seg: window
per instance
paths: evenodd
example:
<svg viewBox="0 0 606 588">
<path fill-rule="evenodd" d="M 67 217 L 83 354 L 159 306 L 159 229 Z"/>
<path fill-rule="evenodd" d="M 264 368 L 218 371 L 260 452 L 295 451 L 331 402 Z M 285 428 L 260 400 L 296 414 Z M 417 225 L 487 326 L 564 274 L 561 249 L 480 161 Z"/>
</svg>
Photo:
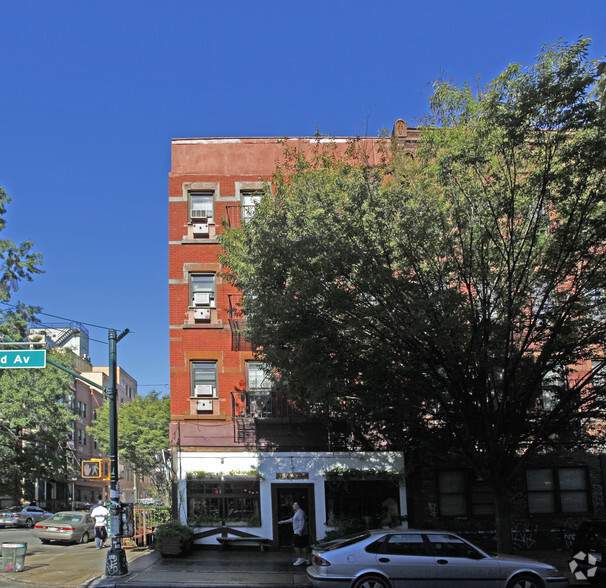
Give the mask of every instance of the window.
<svg viewBox="0 0 606 588">
<path fill-rule="evenodd" d="M 564 468 L 550 468 L 530 469 L 526 471 L 526 476 L 528 496 L 528 509 L 530 514 L 577 513 L 588 513 L 589 507 L 587 472 L 584 467 L 566 467 Z"/>
<path fill-rule="evenodd" d="M 190 306 L 195 307 L 215 307 L 215 278 L 214 274 L 192 274 L 190 277 Z"/>
<path fill-rule="evenodd" d="M 198 192 L 189 192 L 189 200 L 190 220 L 192 223 L 201 222 L 207 222 L 213 219 L 214 215 L 214 193 L 211 191 L 202 191 Z"/>
<path fill-rule="evenodd" d="M 187 480 L 187 489 L 188 521 L 201 525 L 208 524 L 214 525 L 226 520 L 230 525 L 241 523 L 256 526 L 261 524 L 259 490 L 260 484 L 258 479 L 253 479 L 242 481 L 231 481 L 227 479 L 206 479 Z"/>
<path fill-rule="evenodd" d="M 241 204 L 242 208 L 241 217 L 243 223 L 251 219 L 254 213 L 256 207 L 260 201 L 263 194 L 262 190 L 243 190 L 240 192 L 241 198 Z"/>
<path fill-rule="evenodd" d="M 383 515 L 382 509 L 385 502 L 390 499 L 396 501 L 396 509 L 399 502 L 399 492 L 397 483 L 381 480 L 358 480 L 344 479 L 342 480 L 327 480 L 325 484 L 327 525 L 336 527 L 340 522 L 349 524 L 353 521 L 360 523 L 360 528 L 374 528 L 380 526 Z M 355 532 L 355 528 L 351 530 Z"/>
<path fill-rule="evenodd" d="M 440 471 L 438 475 L 439 503 L 440 515 L 445 517 L 494 515 L 494 503 L 491 491 L 486 483 L 476 479 L 472 472 L 460 470 L 454 471 Z"/>
<path fill-rule="evenodd" d="M 447 534 L 436 535 L 430 534 L 428 537 L 435 551 L 437 557 L 462 558 L 470 558 L 479 559 L 480 553 L 469 544 L 457 537 Z"/>
<path fill-rule="evenodd" d="M 192 362 L 191 372 L 192 390 L 191 397 L 202 398 L 208 398 L 217 397 L 217 377 L 216 362 Z"/>
<path fill-rule="evenodd" d="M 405 533 L 407 534 L 398 534 L 390 535 L 386 543 L 382 545 L 380 552 L 392 555 L 415 556 L 430 556 L 428 548 L 421 534 Z"/>
<path fill-rule="evenodd" d="M 270 376 L 267 365 L 261 362 L 250 361 L 246 363 L 247 389 L 250 390 L 267 390 L 271 389 L 271 385 Z"/>
</svg>

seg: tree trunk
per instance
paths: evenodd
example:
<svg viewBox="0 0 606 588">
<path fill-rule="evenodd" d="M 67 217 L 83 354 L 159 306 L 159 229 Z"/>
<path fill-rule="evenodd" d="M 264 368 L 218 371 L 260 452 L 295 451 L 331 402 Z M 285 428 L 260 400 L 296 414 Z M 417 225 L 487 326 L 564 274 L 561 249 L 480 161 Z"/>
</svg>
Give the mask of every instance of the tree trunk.
<svg viewBox="0 0 606 588">
<path fill-rule="evenodd" d="M 494 494 L 496 534 L 497 551 L 504 553 L 511 553 L 513 548 L 512 535 L 512 519 L 506 480 L 497 478 L 495 485 L 493 488 Z"/>
</svg>

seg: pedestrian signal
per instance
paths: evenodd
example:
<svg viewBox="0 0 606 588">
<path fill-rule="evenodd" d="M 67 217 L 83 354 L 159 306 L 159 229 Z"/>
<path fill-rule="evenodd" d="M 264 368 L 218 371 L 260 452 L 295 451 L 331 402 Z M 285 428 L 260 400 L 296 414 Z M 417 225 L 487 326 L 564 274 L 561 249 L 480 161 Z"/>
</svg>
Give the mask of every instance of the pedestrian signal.
<svg viewBox="0 0 606 588">
<path fill-rule="evenodd" d="M 87 479 L 102 479 L 102 464 L 101 460 L 83 460 L 81 463 L 81 472 L 82 478 Z"/>
</svg>

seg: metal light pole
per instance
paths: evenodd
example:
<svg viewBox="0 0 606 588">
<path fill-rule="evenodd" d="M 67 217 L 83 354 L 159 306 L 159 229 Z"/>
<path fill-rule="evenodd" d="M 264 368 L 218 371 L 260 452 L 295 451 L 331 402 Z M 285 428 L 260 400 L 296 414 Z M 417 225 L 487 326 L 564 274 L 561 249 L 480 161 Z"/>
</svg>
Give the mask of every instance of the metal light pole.
<svg viewBox="0 0 606 588">
<path fill-rule="evenodd" d="M 108 333 L 109 345 L 109 386 L 107 392 L 109 402 L 110 448 L 110 499 L 111 503 L 110 512 L 111 547 L 107 554 L 105 576 L 121 576 L 128 573 L 128 568 L 125 551 L 123 550 L 119 533 L 122 510 L 120 499 L 118 457 L 118 429 L 117 406 L 117 390 L 116 373 L 117 369 L 116 344 L 130 332 L 127 328 L 117 337 L 115 329 L 110 329 Z"/>
</svg>

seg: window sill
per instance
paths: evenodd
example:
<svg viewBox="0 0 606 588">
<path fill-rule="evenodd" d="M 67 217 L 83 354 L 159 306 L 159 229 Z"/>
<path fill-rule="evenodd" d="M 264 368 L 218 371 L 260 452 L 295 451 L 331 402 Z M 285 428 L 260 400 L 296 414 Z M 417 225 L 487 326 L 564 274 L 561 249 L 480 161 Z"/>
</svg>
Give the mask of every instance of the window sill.
<svg viewBox="0 0 606 588">
<path fill-rule="evenodd" d="M 183 329 L 224 329 L 224 326 L 222 322 L 217 323 L 199 323 L 194 324 L 188 323 L 184 323 L 182 326 Z"/>
</svg>

